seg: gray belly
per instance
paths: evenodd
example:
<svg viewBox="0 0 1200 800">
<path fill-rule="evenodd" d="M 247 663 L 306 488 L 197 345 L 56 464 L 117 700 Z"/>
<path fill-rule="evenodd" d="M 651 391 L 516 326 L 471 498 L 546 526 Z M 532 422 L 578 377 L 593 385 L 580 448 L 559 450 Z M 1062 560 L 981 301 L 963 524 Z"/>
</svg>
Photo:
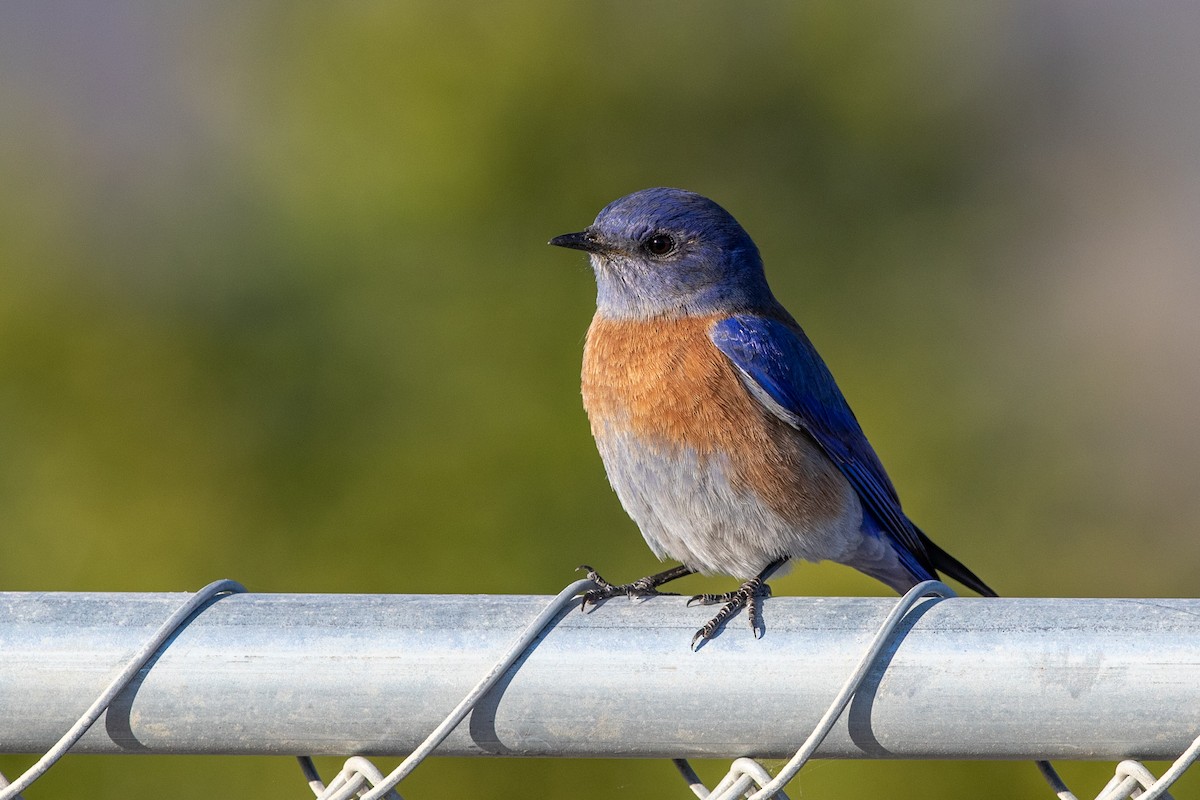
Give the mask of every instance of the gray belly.
<svg viewBox="0 0 1200 800">
<path fill-rule="evenodd" d="M 627 512 L 635 521 L 653 552 L 661 559 L 674 559 L 702 573 L 730 575 L 745 580 L 754 577 L 772 562 L 783 556 L 813 561 L 832 560 L 857 566 L 856 561 L 890 558 L 888 546 L 876 537 L 863 535 L 861 504 L 847 483 L 847 500 L 836 514 L 819 518 L 785 519 L 749 491 L 737 489 L 730 480 L 729 464 L 720 456 L 701 459 L 690 448 L 664 448 L 646 444 L 618 431 L 598 438 L 597 442 L 610 482 Z"/>
</svg>

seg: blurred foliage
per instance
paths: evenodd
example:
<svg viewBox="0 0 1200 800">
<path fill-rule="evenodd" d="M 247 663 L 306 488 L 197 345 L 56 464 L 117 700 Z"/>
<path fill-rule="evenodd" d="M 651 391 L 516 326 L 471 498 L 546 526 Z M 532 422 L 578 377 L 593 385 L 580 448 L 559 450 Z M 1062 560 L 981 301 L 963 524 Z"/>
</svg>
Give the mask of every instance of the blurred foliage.
<svg viewBox="0 0 1200 800">
<path fill-rule="evenodd" d="M 1112 418 L 1086 358 L 1044 344 L 1037 302 L 1048 280 L 1035 262 L 1017 260 L 1054 229 L 1056 211 L 1019 172 L 1055 66 L 1020 42 L 1011 10 L 963 4 L 722 4 L 708 0 L 687 4 L 218 4 L 148 8 L 123 3 L 12 7 L 1 12 L 0 281 L 0 508 L 7 537 L 0 582 L 6 590 L 185 590 L 229 576 L 260 592 L 553 593 L 587 560 L 617 578 L 644 574 L 656 565 L 606 484 L 577 396 L 579 351 L 592 308 L 592 279 L 582 258 L 543 246 L 552 235 L 582 228 L 607 201 L 645 186 L 676 185 L 709 194 L 731 210 L 758 240 L 776 291 L 817 341 L 894 477 L 914 518 L 1004 594 L 1158 594 L 1190 592 L 1190 569 L 1154 582 L 1101 555 L 1136 529 L 1149 543 L 1177 538 L 1185 515 L 1151 483 L 1117 480 L 1102 437 Z M 435 759 L 403 786 L 407 796 L 678 796 L 685 791 L 666 763 Z M 29 796 L 143 797 L 148 780 L 172 785 L 171 796 L 300 796 L 300 774 L 287 759 L 149 759 L 77 757 L 58 767 Z M 966 784 L 975 798 L 1045 795 L 1032 765 L 824 763 L 803 772 L 793 796 L 953 797 Z M 885 589 L 840 567 L 798 567 L 777 593 L 886 593 Z M 1079 767 L 1082 781 L 1101 782 L 1109 767 Z"/>
</svg>

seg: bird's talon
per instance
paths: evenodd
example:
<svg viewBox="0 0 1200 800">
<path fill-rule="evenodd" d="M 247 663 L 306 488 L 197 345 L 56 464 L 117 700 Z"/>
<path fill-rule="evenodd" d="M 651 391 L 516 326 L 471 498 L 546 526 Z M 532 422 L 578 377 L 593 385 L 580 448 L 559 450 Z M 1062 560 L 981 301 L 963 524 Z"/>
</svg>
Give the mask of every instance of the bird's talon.
<svg viewBox="0 0 1200 800">
<path fill-rule="evenodd" d="M 603 601 L 613 597 L 623 595 L 631 599 L 672 594 L 658 591 L 657 587 L 666 582 L 692 573 L 690 568 L 681 566 L 653 575 L 644 577 L 627 584 L 615 585 L 606 580 L 589 565 L 580 565 L 576 571 L 586 571 L 588 577 L 597 587 L 584 592 L 581 610 L 587 611 L 589 606 L 596 607 Z"/>
<path fill-rule="evenodd" d="M 761 591 L 750 594 L 747 604 L 747 610 L 749 623 L 755 639 L 760 639 L 765 632 L 765 629 L 762 624 L 762 620 L 760 602 L 769 592 L 769 587 L 763 586 L 762 589 L 767 589 L 767 592 Z"/>
<path fill-rule="evenodd" d="M 707 624 L 699 630 L 693 640 L 693 651 L 698 639 L 711 640 L 721 627 L 739 611 L 744 608 L 747 612 L 748 622 L 755 640 L 765 635 L 765 626 L 762 622 L 761 601 L 770 595 L 770 587 L 763 582 L 763 577 L 779 566 L 783 562 L 776 562 L 754 578 L 742 584 L 738 589 L 721 595 L 705 594 L 694 595 L 686 605 L 699 604 L 707 605 L 719 603 L 724 604 Z"/>
<path fill-rule="evenodd" d="M 691 650 L 696 651 L 704 643 L 712 639 L 716 628 L 711 621 L 702 627 L 693 635 L 691 643 Z"/>
</svg>

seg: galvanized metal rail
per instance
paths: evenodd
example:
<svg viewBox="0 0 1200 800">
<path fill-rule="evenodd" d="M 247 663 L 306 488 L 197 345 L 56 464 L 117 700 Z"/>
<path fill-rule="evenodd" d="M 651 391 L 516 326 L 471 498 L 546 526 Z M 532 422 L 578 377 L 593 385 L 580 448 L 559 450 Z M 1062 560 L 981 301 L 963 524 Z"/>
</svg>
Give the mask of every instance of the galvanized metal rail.
<svg viewBox="0 0 1200 800">
<path fill-rule="evenodd" d="M 222 597 L 180 631 L 71 751 L 99 753 L 408 754 L 434 729 L 550 598 L 521 596 L 232 595 Z M 815 755 L 819 757 L 1173 759 L 1200 734 L 1200 600 L 997 599 L 931 598 L 917 603 Z M 439 754 L 614 757 L 787 757 L 805 740 L 893 606 L 895 599 L 775 597 L 765 602 L 766 637 L 755 641 L 739 619 L 697 653 L 687 647 L 692 633 L 710 614 L 677 598 L 608 602 L 588 615 L 568 608 L 437 749 Z M 44 752 L 55 743 L 188 594 L 0 593 L 0 753 Z"/>
</svg>

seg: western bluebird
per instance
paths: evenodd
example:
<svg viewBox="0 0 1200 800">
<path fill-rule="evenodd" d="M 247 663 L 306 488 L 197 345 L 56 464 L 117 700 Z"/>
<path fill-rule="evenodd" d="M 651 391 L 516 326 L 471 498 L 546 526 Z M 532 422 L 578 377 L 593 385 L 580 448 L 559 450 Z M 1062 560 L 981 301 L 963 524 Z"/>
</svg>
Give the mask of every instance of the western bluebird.
<svg viewBox="0 0 1200 800">
<path fill-rule="evenodd" d="M 616 595 L 655 596 L 661 584 L 692 573 L 725 574 L 745 581 L 738 590 L 722 595 L 697 595 L 689 601 L 724 606 L 693 638 L 693 645 L 711 638 L 730 617 L 746 605 L 754 636 L 761 636 L 758 601 L 770 593 L 764 580 L 791 559 L 830 560 L 854 567 L 902 593 L 942 572 L 984 596 L 996 594 L 966 567 L 932 542 L 903 512 L 896 491 L 830 373 L 802 329 L 771 294 L 755 243 L 728 211 L 701 195 L 669 187 L 639 191 L 607 205 L 586 230 L 556 237 L 549 244 L 588 252 L 597 283 L 597 311 L 587 334 L 582 371 L 582 398 L 612 487 L 657 557 L 683 562 L 681 566 L 623 585 L 613 585 L 585 566 L 598 588 L 585 594 L 583 607 Z"/>
</svg>

